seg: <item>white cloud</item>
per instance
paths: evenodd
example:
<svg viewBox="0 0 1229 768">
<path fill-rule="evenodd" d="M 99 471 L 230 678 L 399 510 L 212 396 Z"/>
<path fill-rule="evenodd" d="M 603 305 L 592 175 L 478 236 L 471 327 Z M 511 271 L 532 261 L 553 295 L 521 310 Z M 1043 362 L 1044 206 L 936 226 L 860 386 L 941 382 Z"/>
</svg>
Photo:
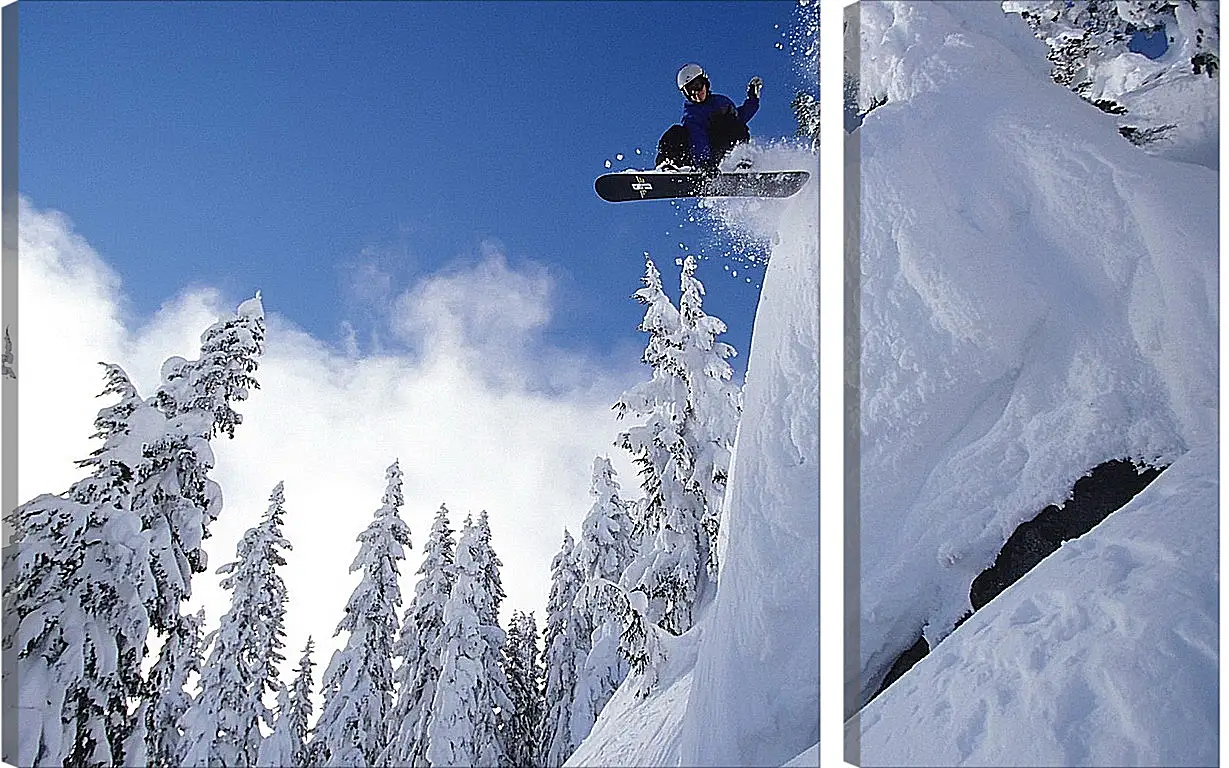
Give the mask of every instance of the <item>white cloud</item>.
<svg viewBox="0 0 1229 768">
<path fill-rule="evenodd" d="M 18 327 L 13 334 L 16 373 L 18 377 L 18 425 L 22 436 L 18 457 L 18 496 L 24 500 L 42 492 L 62 492 L 78 473 L 71 462 L 85 457 L 98 404 L 93 398 L 102 387 L 102 369 L 96 363 L 116 359 L 123 334 L 118 276 L 108 268 L 82 238 L 72 233 L 65 218 L 52 212 L 36 213 L 21 199 L 20 212 Z M 39 306 L 54 307 L 55 311 L 41 312 Z"/>
<path fill-rule="evenodd" d="M 467 514 L 488 510 L 507 595 L 506 609 L 536 610 L 542 625 L 550 563 L 566 524 L 575 533 L 591 502 L 588 490 L 593 455 L 611 455 L 620 471 L 625 496 L 639 495 L 627 457 L 611 446 L 618 429 L 610 405 L 633 378 L 554 351 L 540 337 L 551 317 L 552 280 L 540 266 L 511 267 L 497 249 L 487 248 L 478 264 L 427 277 L 395 299 L 389 309 L 389 325 L 419 345 L 418 353 L 353 356 L 313 338 L 277 314 L 278 285 L 261 287 L 269 322 L 266 349 L 257 377 L 262 387 L 237 408 L 245 417 L 233 440 L 216 439 L 217 478 L 226 503 L 207 543 L 211 569 L 195 583 L 213 626 L 226 604 L 213 570 L 232 559 L 238 537 L 261 517 L 274 484 L 285 480 L 288 536 L 294 547 L 284 572 L 290 587 L 288 667 L 294 664 L 309 632 L 327 649 L 356 577 L 346 571 L 357 550 L 356 537 L 380 505 L 385 468 L 397 457 L 404 473 L 405 508 L 415 544 L 402 568 L 402 593 L 408 602 L 431 519 L 441 503 L 447 503 L 456 529 Z M 123 294 L 117 276 L 60 215 L 22 207 L 17 355 L 20 411 L 20 499 L 63 490 L 81 474 L 71 463 L 87 455 L 102 380 L 97 361 L 120 362 L 146 396 L 154 390 L 161 361 L 173 355 L 196 357 L 200 332 L 244 297 L 221 298 L 215 290 L 194 288 L 170 301 L 140 327 L 123 317 Z M 533 382 L 544 373 L 556 386 L 544 389 Z M 644 375 L 629 361 L 632 376 Z"/>
<path fill-rule="evenodd" d="M 412 342 L 432 355 L 452 356 L 458 354 L 475 353 L 488 358 L 487 368 L 502 368 L 511 363 L 524 364 L 522 352 L 533 343 L 534 334 L 540 331 L 551 318 L 549 303 L 553 284 L 544 269 L 531 263 L 518 272 L 510 268 L 504 255 L 494 244 L 483 245 L 481 261 L 474 266 L 428 277 L 401 295 L 396 301 L 392 325 L 400 339 Z"/>
</svg>

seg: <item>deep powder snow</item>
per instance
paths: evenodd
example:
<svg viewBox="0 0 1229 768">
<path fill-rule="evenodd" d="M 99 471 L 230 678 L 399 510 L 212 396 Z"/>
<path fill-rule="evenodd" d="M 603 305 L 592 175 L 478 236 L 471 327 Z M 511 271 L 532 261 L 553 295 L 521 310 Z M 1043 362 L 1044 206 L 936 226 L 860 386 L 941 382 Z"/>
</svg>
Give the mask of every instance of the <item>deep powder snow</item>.
<svg viewBox="0 0 1229 768">
<path fill-rule="evenodd" d="M 753 155 L 756 169 L 805 169 L 813 178 L 801 192 L 786 200 L 731 199 L 702 201 L 717 225 L 772 244 L 756 319 L 744 391 L 744 408 L 734 451 L 719 544 L 721 568 L 717 593 L 694 629 L 679 638 L 667 638 L 667 662 L 647 700 L 635 697 L 633 678 L 615 694 L 567 765 L 780 765 L 802 754 L 818 742 L 819 700 L 818 261 L 818 171 L 815 152 L 782 146 L 742 148 L 726 162 L 735 164 L 742 155 Z"/>
</svg>

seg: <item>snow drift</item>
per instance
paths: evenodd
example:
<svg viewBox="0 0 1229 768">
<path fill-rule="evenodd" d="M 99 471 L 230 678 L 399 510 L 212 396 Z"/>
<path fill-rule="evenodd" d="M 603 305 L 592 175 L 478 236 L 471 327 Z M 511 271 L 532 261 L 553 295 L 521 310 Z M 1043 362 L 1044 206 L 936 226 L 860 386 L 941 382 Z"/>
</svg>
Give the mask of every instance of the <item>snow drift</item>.
<svg viewBox="0 0 1229 768">
<path fill-rule="evenodd" d="M 719 543 L 721 569 L 716 596 L 692 631 L 667 641 L 667 662 L 647 699 L 637 699 L 632 679 L 615 694 L 567 765 L 782 765 L 818 742 L 819 679 L 818 358 L 818 171 L 816 153 L 787 147 L 745 147 L 727 160 L 727 165 L 752 155 L 757 169 L 808 169 L 813 176 L 801 193 L 784 200 L 735 199 L 702 201 L 716 226 L 773 243 L 756 318 L 744 390 L 744 409 L 734 450 Z"/>
<path fill-rule="evenodd" d="M 933 652 L 865 708 L 851 724 L 860 731 L 863 765 L 1162 765 L 1167 766 L 1216 765 L 1218 752 L 1218 584 L 1207 572 L 1217 561 L 1217 529 L 1218 450 L 1206 445 L 1182 456 L 1155 482 L 1089 534 L 1068 543 L 964 623 Z"/>
<path fill-rule="evenodd" d="M 1214 540 L 1216 464 L 1206 458 L 1218 434 L 1218 345 L 1217 176 L 1206 168 L 1151 156 L 1122 139 L 1113 120 L 1049 79 L 1044 46 L 996 2 L 861 3 L 859 104 L 884 103 L 866 114 L 859 133 L 861 194 L 860 356 L 861 634 L 853 683 L 863 704 L 874 694 L 896 657 L 922 635 L 934 652 L 864 712 L 861 729 L 863 764 L 1029 763 L 1029 755 L 1042 762 L 1124 764 L 1206 755 L 1208 718 L 1215 724 L 1215 698 L 1200 681 L 1215 643 L 1216 548 L 1190 546 L 1196 533 Z M 970 608 L 969 587 L 1019 524 L 1068 496 L 1077 478 L 1112 458 L 1171 468 L 1144 498 L 1110 520 L 1048 561 L 944 640 Z M 1194 625 L 1182 621 L 1157 596 L 1189 593 Z M 1165 625 L 1185 638 L 1144 651 Z M 1191 734 L 1185 750 L 1167 755 L 1169 732 Z M 1148 557 L 1189 557 L 1190 563 L 1145 566 Z M 1137 692 L 1162 677 L 1170 681 L 1147 697 Z M 1111 622 L 1127 609 L 1141 613 L 1130 622 Z M 1017 684 L 982 685 L 999 673 Z M 1113 685 L 1094 676 L 1121 674 Z"/>
</svg>

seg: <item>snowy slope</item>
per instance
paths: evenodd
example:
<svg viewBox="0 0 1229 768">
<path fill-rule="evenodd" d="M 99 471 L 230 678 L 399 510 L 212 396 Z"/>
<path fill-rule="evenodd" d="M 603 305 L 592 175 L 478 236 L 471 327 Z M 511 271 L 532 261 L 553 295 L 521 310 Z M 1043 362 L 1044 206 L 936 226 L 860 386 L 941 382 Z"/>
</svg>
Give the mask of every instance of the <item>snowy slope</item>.
<svg viewBox="0 0 1229 768">
<path fill-rule="evenodd" d="M 1218 754 L 1218 556 L 1217 531 L 1218 451 L 1211 445 L 1185 454 L 1137 497 L 1083 537 L 1067 543 L 958 628 L 938 648 L 867 706 L 852 723 L 861 730 L 861 765 L 1162 765 L 1167 766 L 1216 765 Z"/>
<path fill-rule="evenodd" d="M 818 216 L 817 158 L 813 152 L 779 147 L 748 149 L 758 168 L 802 168 L 813 173 L 807 187 L 792 199 L 772 201 L 746 200 L 707 201 L 717 224 L 773 242 L 755 323 L 744 393 L 744 410 L 735 447 L 719 545 L 721 569 L 717 594 L 693 631 L 668 641 L 666 666 L 655 690 L 643 701 L 634 695 L 635 677 L 618 691 L 567 765 L 780 765 L 800 755 L 818 742 L 819 673 L 818 372 Z"/>
<path fill-rule="evenodd" d="M 647 697 L 639 697 L 635 678 L 621 686 L 603 709 L 589 735 L 566 762 L 566 766 L 678 766 L 682 723 L 692 686 L 692 674 L 695 664 L 697 646 L 703 631 L 701 624 L 679 637 L 663 637 L 667 661 L 659 671 L 656 685 Z"/>
<path fill-rule="evenodd" d="M 745 405 L 736 444 L 721 529 L 724 548 L 716 598 L 706 618 L 683 727 L 681 765 L 780 765 L 818 741 L 819 673 L 818 291 L 819 283 L 817 166 L 814 154 L 780 152 L 757 158 L 756 167 L 774 164 L 810 169 L 813 178 L 807 188 L 780 207 L 753 200 L 723 210 L 732 224 L 753 225 L 773 232 L 775 241 L 756 318 L 744 395 Z"/>
<path fill-rule="evenodd" d="M 861 129 L 861 336 L 861 629 L 858 681 L 865 702 L 895 659 L 923 633 L 933 647 L 969 608 L 969 586 L 1020 522 L 1065 499 L 1076 479 L 1105 460 L 1121 457 L 1164 464 L 1217 439 L 1217 177 L 1209 169 L 1151 157 L 1120 138 L 1113 120 L 1047 79 L 1043 48 L 1018 18 L 1005 16 L 996 2 L 862 3 L 862 98 L 887 97 L 887 103 L 867 114 Z"/>
<path fill-rule="evenodd" d="M 1107 91 L 1129 111 L 1118 120 L 1121 124 L 1135 126 L 1142 130 L 1156 129 L 1171 126 L 1158 141 L 1144 145 L 1145 151 L 1162 157 L 1205 166 L 1212 169 L 1219 169 L 1219 81 L 1201 74 L 1185 73 L 1177 75 L 1163 71 L 1181 52 L 1173 48 L 1163 57 L 1155 62 L 1139 54 L 1124 54 L 1103 66 L 1098 73 L 1101 77 L 1091 95 L 1095 99 L 1099 91 Z"/>
</svg>

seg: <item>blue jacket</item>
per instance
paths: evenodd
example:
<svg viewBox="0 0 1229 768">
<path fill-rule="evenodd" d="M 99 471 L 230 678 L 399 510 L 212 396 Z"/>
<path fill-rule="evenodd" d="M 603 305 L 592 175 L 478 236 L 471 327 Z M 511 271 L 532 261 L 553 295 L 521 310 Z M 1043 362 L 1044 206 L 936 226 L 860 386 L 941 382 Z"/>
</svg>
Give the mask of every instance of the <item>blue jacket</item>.
<svg viewBox="0 0 1229 768">
<path fill-rule="evenodd" d="M 722 113 L 733 113 L 745 125 L 759 109 L 759 99 L 749 95 L 741 107 L 736 107 L 729 97 L 712 92 L 703 103 L 696 103 L 688 99 L 685 104 L 682 125 L 688 129 L 693 160 L 701 164 L 707 163 L 710 159 L 710 150 L 708 134 L 708 125 L 714 115 Z"/>
</svg>

